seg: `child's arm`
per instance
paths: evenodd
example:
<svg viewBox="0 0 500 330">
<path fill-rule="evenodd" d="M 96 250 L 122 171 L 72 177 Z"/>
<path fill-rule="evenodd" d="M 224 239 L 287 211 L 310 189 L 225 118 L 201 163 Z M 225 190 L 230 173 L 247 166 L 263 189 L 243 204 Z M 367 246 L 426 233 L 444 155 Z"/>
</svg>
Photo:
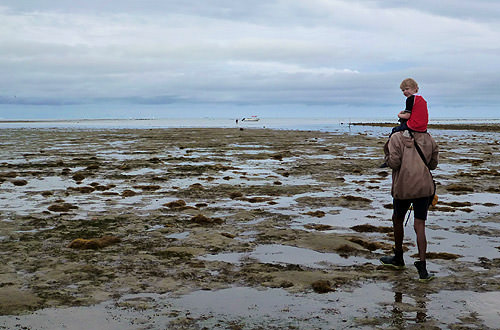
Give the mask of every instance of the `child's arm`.
<svg viewBox="0 0 500 330">
<path fill-rule="evenodd" d="M 402 111 L 398 114 L 398 118 L 402 119 L 407 120 L 410 118 L 411 114 L 410 112 Z"/>
</svg>

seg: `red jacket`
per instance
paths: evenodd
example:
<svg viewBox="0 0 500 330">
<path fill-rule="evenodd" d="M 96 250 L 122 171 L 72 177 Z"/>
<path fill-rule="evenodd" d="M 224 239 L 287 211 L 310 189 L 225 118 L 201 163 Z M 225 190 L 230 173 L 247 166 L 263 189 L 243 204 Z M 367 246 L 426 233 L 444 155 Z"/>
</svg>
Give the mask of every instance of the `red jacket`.
<svg viewBox="0 0 500 330">
<path fill-rule="evenodd" d="M 418 132 L 424 132 L 427 130 L 428 118 L 428 114 L 427 103 L 422 96 L 418 94 L 414 94 L 414 102 L 410 117 L 406 125 L 411 129 Z"/>
</svg>

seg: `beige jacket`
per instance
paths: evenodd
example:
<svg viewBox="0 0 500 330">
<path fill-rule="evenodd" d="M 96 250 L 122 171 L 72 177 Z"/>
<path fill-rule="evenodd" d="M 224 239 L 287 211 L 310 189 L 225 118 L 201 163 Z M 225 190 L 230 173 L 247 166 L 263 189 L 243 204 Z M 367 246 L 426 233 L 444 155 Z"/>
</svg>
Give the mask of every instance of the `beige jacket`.
<svg viewBox="0 0 500 330">
<path fill-rule="evenodd" d="M 434 194 L 434 186 L 432 177 L 427 167 L 422 160 L 414 145 L 413 139 L 407 130 L 393 134 L 384 147 L 385 160 L 389 167 L 393 170 L 392 175 L 393 179 L 391 193 L 394 199 L 410 199 L 431 196 Z M 412 132 L 429 165 L 430 169 L 436 169 L 438 162 L 438 147 L 435 141 L 430 134 L 426 133 Z"/>
</svg>

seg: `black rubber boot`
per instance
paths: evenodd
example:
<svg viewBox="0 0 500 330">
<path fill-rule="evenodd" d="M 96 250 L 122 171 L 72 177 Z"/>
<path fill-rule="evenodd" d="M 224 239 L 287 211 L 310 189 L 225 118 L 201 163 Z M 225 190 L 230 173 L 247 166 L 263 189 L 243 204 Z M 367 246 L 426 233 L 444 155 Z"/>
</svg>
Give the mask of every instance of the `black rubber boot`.
<svg viewBox="0 0 500 330">
<path fill-rule="evenodd" d="M 394 249 L 394 256 L 385 256 L 381 258 L 380 259 L 380 260 L 383 265 L 390 266 L 396 269 L 404 269 L 405 267 L 405 263 L 403 257 L 403 251 Z"/>
<path fill-rule="evenodd" d="M 414 264 L 418 271 L 419 275 L 419 281 L 423 282 L 427 282 L 433 279 L 434 277 L 434 275 L 429 274 L 426 268 L 426 261 L 415 261 Z"/>
</svg>

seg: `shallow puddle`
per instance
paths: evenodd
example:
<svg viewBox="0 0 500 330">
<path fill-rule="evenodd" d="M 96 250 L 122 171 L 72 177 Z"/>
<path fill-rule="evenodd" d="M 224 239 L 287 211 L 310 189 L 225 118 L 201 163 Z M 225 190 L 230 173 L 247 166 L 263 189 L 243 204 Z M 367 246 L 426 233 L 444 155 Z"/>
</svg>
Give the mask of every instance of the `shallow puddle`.
<svg viewBox="0 0 500 330">
<path fill-rule="evenodd" d="M 309 249 L 277 244 L 271 244 L 267 245 L 258 245 L 254 251 L 246 253 L 224 253 L 212 255 L 205 255 L 198 258 L 206 261 L 219 261 L 236 264 L 243 264 L 249 259 L 254 259 L 260 263 L 283 264 L 299 265 L 311 268 L 319 268 L 317 269 L 328 268 L 331 264 L 343 266 L 361 264 L 375 261 L 366 258 L 354 256 L 343 257 L 334 253 L 323 253 L 314 251 Z"/>
<path fill-rule="evenodd" d="M 186 232 L 179 233 L 175 233 L 164 236 L 167 238 L 173 239 L 177 239 L 179 240 L 184 239 L 190 236 L 190 232 L 186 231 Z"/>
<path fill-rule="evenodd" d="M 475 323 L 473 320 L 475 318 L 479 319 L 481 323 L 492 329 L 498 329 L 500 322 L 500 310 L 498 304 L 500 300 L 500 292 L 482 292 L 460 291 L 449 291 L 443 290 L 438 293 L 429 295 L 427 305 L 429 316 L 435 318 L 443 325 L 454 323 L 458 319 L 470 317 L 472 320 L 469 325 L 473 328 L 483 328 Z"/>
<path fill-rule="evenodd" d="M 421 292 L 414 295 L 388 283 L 364 283 L 359 287 L 347 291 L 343 290 L 322 294 L 312 292 L 297 294 L 290 293 L 282 289 L 260 289 L 245 287 L 233 287 L 212 291 L 196 291 L 177 298 L 166 294 L 138 294 L 126 295 L 116 301 L 105 302 L 94 306 L 52 309 L 44 309 L 31 314 L 19 316 L 0 316 L 0 329 L 9 329 L 26 327 L 40 329 L 68 328 L 73 329 L 160 329 L 180 327 L 193 328 L 226 329 L 230 326 L 238 325 L 241 329 L 252 329 L 257 327 L 272 328 L 345 329 L 349 328 L 366 329 L 393 327 L 403 329 L 413 326 L 447 328 L 453 325 L 460 325 L 477 329 L 496 328 L 500 321 L 500 313 L 497 307 L 499 292 L 443 291 L 433 294 Z"/>
</svg>

